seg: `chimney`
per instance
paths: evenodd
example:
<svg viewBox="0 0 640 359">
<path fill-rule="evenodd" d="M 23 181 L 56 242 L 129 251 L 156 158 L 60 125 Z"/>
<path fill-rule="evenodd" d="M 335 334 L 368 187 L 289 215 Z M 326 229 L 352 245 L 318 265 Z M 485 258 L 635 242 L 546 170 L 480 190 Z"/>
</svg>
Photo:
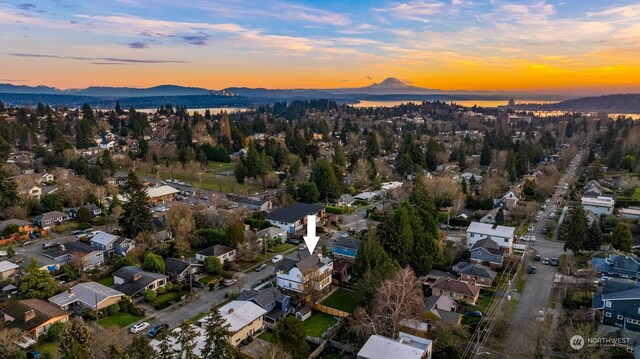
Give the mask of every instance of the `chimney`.
<svg viewBox="0 0 640 359">
<path fill-rule="evenodd" d="M 65 245 L 63 244 L 62 244 L 59 246 L 61 251 L 64 252 L 66 249 Z"/>
<path fill-rule="evenodd" d="M 68 288 L 67 291 L 69 295 L 69 297 L 73 297 L 75 295 L 73 289 L 74 288 Z"/>
<path fill-rule="evenodd" d="M 136 273 L 134 274 L 133 275 L 133 281 L 137 281 L 142 278 L 142 274 L 140 273 Z"/>
<path fill-rule="evenodd" d="M 232 308 L 231 307 L 228 311 L 228 314 L 230 314 L 234 313 L 234 309 Z"/>
<path fill-rule="evenodd" d="M 180 255 L 180 260 L 185 261 L 185 257 L 183 254 L 181 257 Z"/>
<path fill-rule="evenodd" d="M 24 313 L 24 321 L 27 322 L 32 319 L 35 318 L 36 314 L 35 310 L 33 309 L 29 310 Z"/>
</svg>

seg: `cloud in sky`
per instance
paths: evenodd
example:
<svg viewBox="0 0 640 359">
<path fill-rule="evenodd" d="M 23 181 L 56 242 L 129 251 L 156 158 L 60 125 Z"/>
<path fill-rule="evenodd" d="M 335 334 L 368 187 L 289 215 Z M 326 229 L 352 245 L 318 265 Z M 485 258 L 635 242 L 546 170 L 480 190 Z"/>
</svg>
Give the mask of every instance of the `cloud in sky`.
<svg viewBox="0 0 640 359">
<path fill-rule="evenodd" d="M 445 88 L 515 87 L 536 87 L 542 84 L 576 82 L 581 86 L 640 83 L 640 5 L 632 0 L 620 0 L 614 4 L 595 0 L 582 0 L 579 7 L 548 0 L 494 0 L 482 2 L 475 0 L 421 0 L 323 1 L 321 6 L 309 0 L 266 0 L 259 2 L 248 0 L 191 0 L 183 4 L 168 0 L 121 0 L 113 2 L 82 2 L 78 0 L 52 2 L 0 3 L 0 31 L 5 49 L 10 48 L 13 53 L 0 54 L 0 61 L 13 73 L 29 82 L 44 81 L 48 73 L 36 72 L 43 67 L 37 58 L 56 59 L 45 65 L 55 73 L 76 74 L 79 66 L 88 72 L 76 77 L 91 82 L 90 65 L 156 64 L 154 69 L 187 63 L 191 66 L 172 66 L 170 71 L 187 84 L 202 85 L 199 74 L 207 74 L 212 81 L 228 81 L 219 85 L 236 85 L 232 81 L 251 86 L 276 86 L 266 80 L 300 86 L 334 86 L 349 78 L 354 86 L 368 84 L 372 79 L 392 76 L 412 81 L 417 86 Z M 150 72 L 140 79 L 142 66 L 137 66 L 138 72 L 113 76 L 113 80 L 147 82 L 155 76 Z M 17 57 L 30 58 L 35 61 L 17 61 Z M 140 60 L 133 54 L 145 53 Z M 223 80 L 223 74 L 236 74 Z"/>
</svg>

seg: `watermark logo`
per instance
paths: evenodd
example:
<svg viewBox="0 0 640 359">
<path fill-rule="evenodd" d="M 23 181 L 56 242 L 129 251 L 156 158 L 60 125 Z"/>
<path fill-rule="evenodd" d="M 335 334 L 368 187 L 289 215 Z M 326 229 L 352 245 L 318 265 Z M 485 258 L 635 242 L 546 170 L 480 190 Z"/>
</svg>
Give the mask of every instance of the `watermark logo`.
<svg viewBox="0 0 640 359">
<path fill-rule="evenodd" d="M 580 335 L 574 335 L 570 340 L 570 345 L 574 350 L 578 350 L 584 347 L 585 342 L 584 338 Z"/>
</svg>

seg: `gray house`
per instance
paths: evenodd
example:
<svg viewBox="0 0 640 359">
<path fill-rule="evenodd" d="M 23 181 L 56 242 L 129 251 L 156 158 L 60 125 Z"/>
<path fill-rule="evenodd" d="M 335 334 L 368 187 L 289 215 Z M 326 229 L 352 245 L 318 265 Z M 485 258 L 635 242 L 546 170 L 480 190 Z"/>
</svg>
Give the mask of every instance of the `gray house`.
<svg viewBox="0 0 640 359">
<path fill-rule="evenodd" d="M 474 244 L 470 250 L 471 263 L 488 264 L 492 268 L 498 268 L 502 267 L 503 263 L 503 251 L 492 239 L 486 238 L 478 241 Z"/>
<path fill-rule="evenodd" d="M 601 292 L 595 293 L 592 302 L 592 308 L 602 313 L 601 318 L 602 324 L 622 328 L 629 330 L 640 332 L 640 284 L 613 279 L 606 281 Z"/>
<path fill-rule="evenodd" d="M 84 271 L 87 271 L 99 267 L 104 263 L 105 259 L 104 251 L 81 242 L 70 242 L 42 252 L 42 255 L 52 259 L 60 263 L 69 263 Z"/>
<path fill-rule="evenodd" d="M 98 216 L 102 214 L 102 209 L 96 205 L 94 204 L 88 204 L 83 206 L 72 208 L 68 208 L 66 211 L 70 218 L 74 219 L 77 218 L 78 211 L 83 207 L 88 209 L 91 216 L 92 217 Z"/>
<path fill-rule="evenodd" d="M 176 258 L 165 258 L 164 261 L 165 265 L 165 269 L 167 274 L 171 280 L 176 281 L 180 283 L 187 284 L 192 276 L 200 272 L 202 264 L 196 263 L 192 263 L 188 261 Z"/>
<path fill-rule="evenodd" d="M 37 226 L 43 229 L 47 230 L 55 226 L 56 224 L 64 222 L 69 219 L 68 215 L 62 212 L 58 211 L 50 211 L 52 212 L 47 212 L 39 215 L 32 218 L 32 223 Z"/>
</svg>

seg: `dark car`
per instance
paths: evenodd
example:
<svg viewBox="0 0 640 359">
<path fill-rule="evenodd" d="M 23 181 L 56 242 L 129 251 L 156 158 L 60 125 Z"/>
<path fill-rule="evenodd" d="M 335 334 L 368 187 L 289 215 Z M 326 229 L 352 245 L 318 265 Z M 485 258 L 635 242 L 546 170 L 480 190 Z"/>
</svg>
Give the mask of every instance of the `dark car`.
<svg viewBox="0 0 640 359">
<path fill-rule="evenodd" d="M 259 265 L 254 268 L 254 271 L 259 272 L 265 269 L 267 266 L 267 265 L 263 263 Z"/>
<path fill-rule="evenodd" d="M 478 310 L 473 311 L 465 312 L 464 315 L 467 316 L 473 317 L 482 318 L 482 312 Z"/>
<path fill-rule="evenodd" d="M 535 274 L 537 272 L 537 268 L 535 266 L 531 266 L 529 269 L 529 274 Z"/>
<path fill-rule="evenodd" d="M 556 257 L 552 258 L 551 257 L 550 264 L 553 266 L 557 266 L 559 265 L 559 261 L 558 258 L 554 258 Z"/>
<path fill-rule="evenodd" d="M 192 284 L 193 287 L 197 288 L 202 289 L 204 288 L 204 284 L 198 281 L 193 281 Z"/>
<path fill-rule="evenodd" d="M 541 256 L 540 255 L 536 255 L 534 259 L 536 261 L 541 261 Z"/>
<path fill-rule="evenodd" d="M 159 324 L 155 326 L 148 331 L 147 335 L 149 338 L 153 338 L 165 331 L 169 328 L 167 324 Z"/>
</svg>

